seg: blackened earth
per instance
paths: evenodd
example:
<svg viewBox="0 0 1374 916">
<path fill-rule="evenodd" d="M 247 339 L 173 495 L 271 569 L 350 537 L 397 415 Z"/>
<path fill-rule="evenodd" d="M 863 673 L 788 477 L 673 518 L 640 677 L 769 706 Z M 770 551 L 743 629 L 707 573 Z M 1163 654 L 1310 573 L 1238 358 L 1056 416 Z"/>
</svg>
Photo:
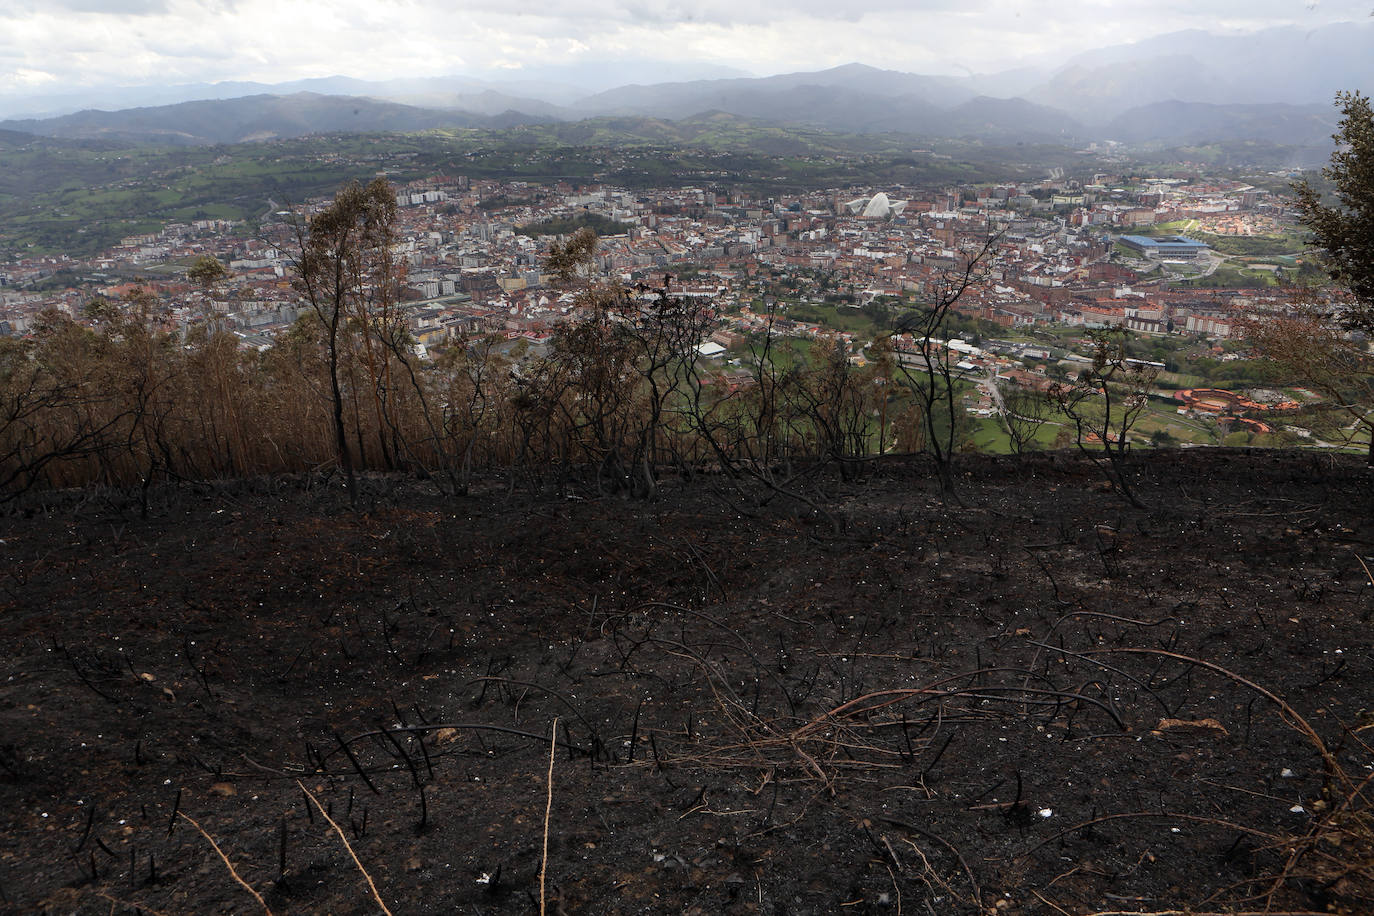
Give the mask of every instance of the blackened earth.
<svg viewBox="0 0 1374 916">
<path fill-rule="evenodd" d="M 27 498 L 0 523 L 0 911 L 30 913 L 378 913 L 412 914 L 507 913 L 1064 913 L 1192 911 L 1371 911 L 1366 789 L 1374 692 L 1371 473 L 1359 460 L 1302 452 L 1194 450 L 1150 453 L 1132 467 L 1145 509 L 1129 508 L 1080 455 L 960 459 L 957 499 L 941 499 L 929 466 L 907 458 L 873 462 L 852 482 L 825 471 L 798 484 L 805 502 L 712 477 L 667 485 L 653 502 L 544 491 L 496 479 L 462 497 L 406 478 L 367 478 L 353 510 L 335 480 L 269 480 L 153 488 L 145 513 L 138 495 L 98 491 Z M 263 902 L 236 880 L 199 825 Z M 328 811 L 358 858 L 309 799 Z"/>
</svg>

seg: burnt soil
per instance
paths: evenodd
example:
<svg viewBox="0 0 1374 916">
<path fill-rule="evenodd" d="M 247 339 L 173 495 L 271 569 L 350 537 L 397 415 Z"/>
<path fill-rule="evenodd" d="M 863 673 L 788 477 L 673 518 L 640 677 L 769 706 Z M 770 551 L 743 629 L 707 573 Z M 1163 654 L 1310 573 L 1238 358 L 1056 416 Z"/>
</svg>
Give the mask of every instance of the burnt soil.
<svg viewBox="0 0 1374 916">
<path fill-rule="evenodd" d="M 1360 742 L 1374 707 L 1370 628 L 1374 591 L 1362 557 L 1374 552 L 1371 471 L 1355 460 L 1301 452 L 1154 452 L 1134 468 L 1146 509 L 1127 507 L 1080 456 L 964 459 L 958 470 L 960 504 L 941 501 L 928 467 L 914 460 L 875 461 L 856 482 L 822 474 L 805 482 L 807 503 L 735 489 L 717 477 L 666 486 L 655 501 L 509 490 L 499 479 L 458 498 L 409 478 L 368 478 L 352 511 L 337 482 L 301 479 L 154 487 L 144 517 L 138 495 L 91 491 L 30 499 L 0 522 L 0 911 L 27 913 L 380 913 L 364 872 L 391 913 L 537 913 L 547 811 L 547 913 L 1072 913 L 1192 910 L 1371 911 L 1364 780 L 1374 757 Z M 199 824 L 264 902 L 257 903 L 194 824 Z M 358 860 L 305 794 L 307 789 L 333 817 Z"/>
</svg>

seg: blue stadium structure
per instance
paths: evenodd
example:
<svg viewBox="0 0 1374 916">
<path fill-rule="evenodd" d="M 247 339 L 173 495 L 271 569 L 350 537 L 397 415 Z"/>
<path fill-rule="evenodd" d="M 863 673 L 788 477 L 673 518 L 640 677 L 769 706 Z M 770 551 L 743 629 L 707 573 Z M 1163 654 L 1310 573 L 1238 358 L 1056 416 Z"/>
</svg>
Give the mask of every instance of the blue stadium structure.
<svg viewBox="0 0 1374 916">
<path fill-rule="evenodd" d="M 1183 236 L 1168 236 L 1155 238 L 1135 235 L 1120 236 L 1119 241 L 1124 245 L 1150 259 L 1194 259 L 1209 249 L 1205 243 Z"/>
</svg>

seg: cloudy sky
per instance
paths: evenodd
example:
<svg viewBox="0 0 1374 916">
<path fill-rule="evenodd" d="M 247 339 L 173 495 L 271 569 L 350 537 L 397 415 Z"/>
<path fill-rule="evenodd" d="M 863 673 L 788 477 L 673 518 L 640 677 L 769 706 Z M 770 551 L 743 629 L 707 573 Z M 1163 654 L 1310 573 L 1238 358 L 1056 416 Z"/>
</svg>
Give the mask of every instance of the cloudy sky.
<svg viewBox="0 0 1374 916">
<path fill-rule="evenodd" d="M 333 75 L 373 79 L 461 74 L 512 79 L 549 65 L 586 65 L 605 60 L 709 63 L 759 75 L 820 68 L 858 60 L 884 67 L 922 73 L 995 72 L 1027 60 L 1131 41 L 1186 28 L 1235 32 L 1288 24 L 1311 28 L 1344 21 L 1369 21 L 1373 0 L 1081 0 L 741 0 L 265 0 L 0 0 L 0 95 L 12 99 L 82 88 L 249 80 L 269 83 Z M 646 69 L 644 83 L 663 77 Z"/>
</svg>

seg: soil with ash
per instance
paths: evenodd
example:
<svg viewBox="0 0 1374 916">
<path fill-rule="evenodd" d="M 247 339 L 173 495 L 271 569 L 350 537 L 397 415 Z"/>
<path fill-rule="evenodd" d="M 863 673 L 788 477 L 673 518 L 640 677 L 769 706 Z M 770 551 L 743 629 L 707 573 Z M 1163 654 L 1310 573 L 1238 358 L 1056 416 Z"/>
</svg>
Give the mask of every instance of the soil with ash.
<svg viewBox="0 0 1374 916">
<path fill-rule="evenodd" d="M 941 501 L 928 466 L 906 459 L 870 463 L 858 481 L 813 477 L 802 501 L 734 490 L 717 477 L 666 487 L 654 502 L 490 490 L 453 498 L 413 479 L 369 478 L 353 511 L 335 483 L 275 480 L 155 488 L 143 516 L 136 494 L 88 493 L 32 498 L 0 521 L 0 911 L 23 913 L 419 913 L 1062 913 L 1259 910 L 1372 912 L 1368 747 L 1374 703 L 1371 471 L 1355 460 L 1295 452 L 1153 452 L 1133 467 L 1145 509 L 1127 507 L 1079 455 L 960 459 L 959 503 Z"/>
</svg>

